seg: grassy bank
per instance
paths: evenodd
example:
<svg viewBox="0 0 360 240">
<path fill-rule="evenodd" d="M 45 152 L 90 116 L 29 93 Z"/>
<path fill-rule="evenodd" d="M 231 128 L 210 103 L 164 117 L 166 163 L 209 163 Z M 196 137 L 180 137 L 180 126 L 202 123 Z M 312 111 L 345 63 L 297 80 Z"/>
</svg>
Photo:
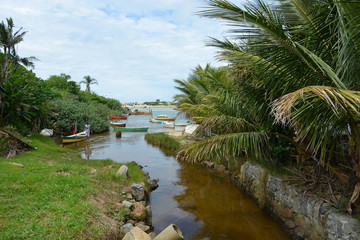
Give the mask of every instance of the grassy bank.
<svg viewBox="0 0 360 240">
<path fill-rule="evenodd" d="M 150 134 L 146 134 L 145 136 L 145 140 L 151 145 L 159 147 L 165 154 L 170 155 L 174 155 L 179 151 L 181 147 L 180 138 L 176 138 L 166 133 L 154 133 Z"/>
<path fill-rule="evenodd" d="M 134 163 L 125 164 L 129 167 L 129 178 L 125 179 L 116 175 L 116 172 L 121 165 L 109 160 L 83 160 L 77 151 L 68 150 L 54 144 L 50 138 L 34 134 L 30 143 L 36 150 L 24 153 L 10 159 L 0 158 L 0 231 L 1 239 L 99 239 L 114 234 L 125 213 L 120 207 L 120 203 L 124 197 L 123 193 L 129 190 L 129 186 L 133 183 L 146 182 L 146 177 L 138 166 Z M 14 165 L 12 163 L 22 164 L 24 166 Z"/>
</svg>

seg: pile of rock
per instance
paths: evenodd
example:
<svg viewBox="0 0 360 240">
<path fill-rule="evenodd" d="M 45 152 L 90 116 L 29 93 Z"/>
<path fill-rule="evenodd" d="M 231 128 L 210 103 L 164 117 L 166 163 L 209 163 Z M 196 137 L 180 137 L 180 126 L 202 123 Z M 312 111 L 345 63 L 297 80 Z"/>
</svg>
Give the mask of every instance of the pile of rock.
<svg viewBox="0 0 360 240">
<path fill-rule="evenodd" d="M 176 225 L 172 224 L 171 224 L 166 228 L 158 235 L 154 234 L 153 232 L 149 234 L 145 233 L 141 228 L 137 227 L 132 228 L 123 238 L 122 240 L 182 240 L 184 239 L 182 234 L 180 230 Z"/>
</svg>

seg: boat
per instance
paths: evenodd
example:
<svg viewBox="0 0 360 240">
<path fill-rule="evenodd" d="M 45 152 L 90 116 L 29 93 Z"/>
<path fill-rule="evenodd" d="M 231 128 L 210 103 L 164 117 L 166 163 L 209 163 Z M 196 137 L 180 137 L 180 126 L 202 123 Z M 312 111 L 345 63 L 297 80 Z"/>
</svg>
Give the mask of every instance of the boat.
<svg viewBox="0 0 360 240">
<path fill-rule="evenodd" d="M 144 132 L 148 131 L 148 127 L 142 127 L 144 128 L 138 127 L 120 127 L 112 126 L 115 131 L 128 132 Z"/>
<path fill-rule="evenodd" d="M 176 120 L 176 116 L 175 118 L 170 118 L 166 115 L 156 115 L 158 116 L 154 117 L 155 120 L 170 121 L 175 121 Z"/>
<path fill-rule="evenodd" d="M 163 127 L 168 128 L 175 128 L 175 126 L 174 122 L 164 121 L 163 123 Z"/>
<path fill-rule="evenodd" d="M 151 117 L 150 122 L 155 123 L 160 123 L 160 124 L 164 122 L 161 120 L 157 120 L 153 118 L 152 119 Z"/>
<path fill-rule="evenodd" d="M 111 122 L 110 120 L 110 125 L 114 127 L 125 127 L 126 125 L 126 123 L 116 122 Z"/>
<path fill-rule="evenodd" d="M 86 138 L 86 132 L 84 131 L 82 132 L 66 136 L 63 136 L 62 139 L 62 143 L 73 143 L 85 140 Z"/>
<path fill-rule="evenodd" d="M 175 124 L 174 122 L 175 126 L 185 126 L 189 125 L 189 123 L 183 122 L 175 122 Z"/>
<path fill-rule="evenodd" d="M 127 120 L 128 117 L 126 116 L 111 116 L 111 119 L 114 120 Z"/>
</svg>

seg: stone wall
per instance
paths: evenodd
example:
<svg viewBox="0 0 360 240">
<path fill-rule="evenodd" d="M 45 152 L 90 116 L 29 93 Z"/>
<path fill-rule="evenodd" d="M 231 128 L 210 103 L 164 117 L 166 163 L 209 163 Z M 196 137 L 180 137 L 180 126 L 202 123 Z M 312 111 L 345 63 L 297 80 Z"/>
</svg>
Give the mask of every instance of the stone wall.
<svg viewBox="0 0 360 240">
<path fill-rule="evenodd" d="M 351 240 L 360 239 L 360 222 L 346 213 L 342 213 L 331 207 L 321 199 L 317 199 L 313 197 L 306 196 L 298 189 L 285 183 L 282 179 L 269 174 L 268 171 L 260 166 L 248 162 L 241 166 L 241 173 L 233 178 L 236 183 L 258 202 L 258 204 L 277 218 L 288 232 L 296 239 L 328 239 L 333 240 L 338 239 Z"/>
</svg>

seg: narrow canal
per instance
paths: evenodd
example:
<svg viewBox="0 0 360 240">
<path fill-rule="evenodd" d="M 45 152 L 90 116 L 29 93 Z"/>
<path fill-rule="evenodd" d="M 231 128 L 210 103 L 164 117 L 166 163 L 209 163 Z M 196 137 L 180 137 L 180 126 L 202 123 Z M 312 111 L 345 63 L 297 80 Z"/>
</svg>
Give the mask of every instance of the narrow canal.
<svg viewBox="0 0 360 240">
<path fill-rule="evenodd" d="M 144 139 L 145 133 L 128 132 L 122 133 L 122 138 L 116 138 L 115 132 L 111 129 L 105 133 L 92 135 L 90 141 L 67 145 L 63 147 L 80 150 L 84 158 L 93 159 L 111 159 L 116 162 L 123 163 L 131 161 L 135 161 L 144 167 L 143 170 L 149 173 L 151 178 L 159 178 L 159 187 L 151 193 L 150 202 L 152 209 L 152 222 L 156 233 L 160 232 L 171 223 L 176 224 L 181 230 L 186 240 L 235 240 L 239 239 L 250 240 L 259 240 L 274 239 L 281 240 L 290 239 L 278 223 L 271 219 L 269 215 L 260 209 L 251 198 L 247 196 L 229 180 L 228 176 L 191 164 L 177 161 L 174 157 L 165 155 L 161 150 L 146 143 Z M 132 115 L 127 121 L 127 127 L 149 127 L 149 133 L 175 130 L 163 128 L 160 124 L 150 123 L 147 115 Z"/>
</svg>

